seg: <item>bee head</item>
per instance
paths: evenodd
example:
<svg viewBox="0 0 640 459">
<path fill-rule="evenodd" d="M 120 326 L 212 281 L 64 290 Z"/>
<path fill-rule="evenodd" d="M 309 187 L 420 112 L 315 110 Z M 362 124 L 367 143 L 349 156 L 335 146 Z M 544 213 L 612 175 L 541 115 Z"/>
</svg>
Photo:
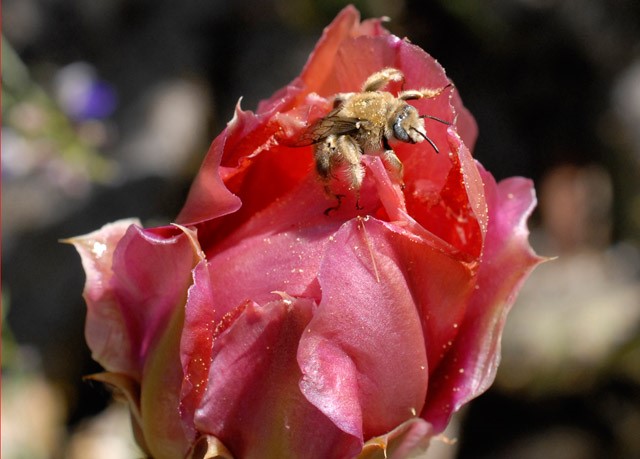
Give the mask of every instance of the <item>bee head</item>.
<svg viewBox="0 0 640 459">
<path fill-rule="evenodd" d="M 449 126 L 450 123 L 441 119 L 427 115 L 420 116 L 416 108 L 408 104 L 404 103 L 396 112 L 393 118 L 392 130 L 395 138 L 401 141 L 414 144 L 426 140 L 432 147 L 436 153 L 440 153 L 434 142 L 428 137 L 424 123 L 424 118 L 433 119 Z"/>
<path fill-rule="evenodd" d="M 392 120 L 392 129 L 394 137 L 398 140 L 409 143 L 417 143 L 426 139 L 426 131 L 424 125 L 424 120 L 419 115 L 418 111 L 411 105 L 404 103 L 397 111 Z"/>
</svg>

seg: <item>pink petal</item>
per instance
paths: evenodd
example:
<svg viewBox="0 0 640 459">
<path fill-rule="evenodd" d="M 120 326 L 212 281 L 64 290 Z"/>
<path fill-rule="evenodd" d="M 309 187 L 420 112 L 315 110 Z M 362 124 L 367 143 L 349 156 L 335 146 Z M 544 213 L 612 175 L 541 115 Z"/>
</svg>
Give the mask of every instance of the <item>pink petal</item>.
<svg viewBox="0 0 640 459">
<path fill-rule="evenodd" d="M 341 431 L 305 399 L 297 388 L 301 374 L 295 356 L 299 341 L 316 307 L 312 301 L 286 297 L 261 306 L 248 302 L 234 321 L 215 341 L 208 389 L 196 414 L 196 423 L 199 430 L 220 439 L 234 456 L 243 458 L 278 459 L 285 457 L 325 458 L 351 458 L 360 450 L 359 442 Z"/>
<path fill-rule="evenodd" d="M 460 326 L 466 315 L 468 301 L 473 292 L 477 277 L 476 271 L 467 263 L 449 252 L 442 251 L 432 245 L 429 239 L 423 239 L 419 236 L 387 224 L 394 236 L 388 241 L 392 246 L 399 265 L 402 267 L 408 288 L 414 300 L 422 325 L 422 338 L 426 345 L 430 376 L 436 370 L 460 331 Z"/>
<path fill-rule="evenodd" d="M 494 379 L 500 356 L 500 340 L 506 316 L 521 285 L 534 267 L 542 261 L 529 246 L 526 221 L 536 203 L 535 196 L 531 181 L 520 178 L 512 178 L 497 184 L 491 175 L 480 168 L 483 180 L 489 212 L 488 227 L 482 261 L 478 275 L 478 284 L 473 293 L 457 338 L 442 364 L 431 377 L 432 381 L 423 417 L 432 423 L 437 431 L 443 430 L 452 414 L 464 404 L 487 389 Z"/>
<path fill-rule="evenodd" d="M 298 357 L 304 376 L 300 386 L 306 397 L 344 431 L 361 440 L 384 433 L 421 411 L 427 386 L 428 372 L 426 355 L 420 320 L 412 295 L 399 262 L 386 240 L 388 232 L 382 224 L 371 219 L 358 219 L 346 223 L 331 239 L 319 273 L 322 298 L 319 308 L 301 341 Z"/>
<path fill-rule="evenodd" d="M 180 392 L 180 411 L 186 435 L 191 438 L 195 438 L 194 415 L 206 390 L 209 374 L 213 341 L 216 334 L 216 327 L 222 318 L 220 313 L 213 303 L 213 295 L 211 289 L 208 262 L 204 259 L 193 270 L 193 283 L 189 289 L 185 309 L 185 316 L 180 345 L 180 357 L 183 376 Z"/>
<path fill-rule="evenodd" d="M 282 131 L 287 129 L 288 119 L 281 117 L 269 118 L 274 114 L 256 115 L 238 109 L 234 118 L 227 128 L 213 144 L 191 190 L 184 208 L 178 218 L 178 223 L 189 226 L 203 223 L 207 225 L 204 235 L 215 232 L 216 240 L 220 240 L 268 206 L 280 199 L 294 188 L 304 178 L 309 176 L 311 171 L 312 153 L 311 148 L 291 148 L 278 144 L 277 137 Z M 225 191 L 210 192 L 203 184 L 224 179 Z M 235 204 L 226 206 L 224 213 L 229 215 L 221 219 L 220 205 L 227 202 L 226 196 L 232 196 Z M 203 247 L 208 247 L 210 242 L 205 238 L 202 242 Z"/>
<path fill-rule="evenodd" d="M 373 180 L 375 184 L 375 190 L 380 200 L 381 207 L 375 215 L 377 218 L 388 221 L 400 222 L 408 219 L 404 194 L 402 193 L 400 185 L 393 182 L 384 166 L 380 157 L 370 156 L 363 156 L 363 162 L 367 167 L 367 172 Z"/>
<path fill-rule="evenodd" d="M 92 352 L 92 357 L 103 365 L 107 370 L 129 374 L 139 374 L 137 366 L 131 359 L 132 352 L 131 343 L 126 332 L 126 320 L 110 286 L 113 275 L 111 267 L 114 252 L 117 245 L 131 225 L 140 223 L 136 220 L 122 220 L 104 226 L 100 229 L 86 235 L 73 238 L 68 241 L 73 244 L 81 256 L 82 263 L 86 274 L 84 297 L 88 308 L 85 329 L 86 340 Z"/>
<path fill-rule="evenodd" d="M 211 288 L 216 307 L 223 314 L 248 299 L 261 303 L 275 300 L 277 296 L 273 291 L 283 291 L 292 296 L 316 297 L 318 289 L 316 278 L 324 249 L 330 235 L 335 231 L 337 224 L 318 211 L 312 221 L 298 220 L 294 223 L 285 218 L 268 226 L 260 225 L 271 216 L 278 214 L 277 207 L 264 213 L 265 220 L 259 216 L 249 225 L 240 229 L 233 237 L 228 246 L 225 244 L 220 252 L 210 256 Z M 312 224 L 318 220 L 320 215 L 325 221 L 317 225 Z"/>
<path fill-rule="evenodd" d="M 199 259 L 199 254 L 193 246 L 193 241 L 178 228 L 174 227 L 157 228 L 152 230 L 144 230 L 136 226 L 130 226 L 120 241 L 114 253 L 112 266 L 113 276 L 109 285 L 124 320 L 124 328 L 118 335 L 124 339 L 124 345 L 129 344 L 132 354 L 128 357 L 138 376 L 141 372 L 147 356 L 166 327 L 171 315 L 176 308 L 182 309 L 185 301 L 185 293 L 191 282 L 191 270 Z M 107 367 L 111 362 L 100 361 L 108 370 L 117 371 Z"/>
<path fill-rule="evenodd" d="M 178 412 L 180 388 L 183 376 L 179 361 L 177 342 L 182 331 L 183 306 L 187 289 L 191 282 L 191 270 L 201 255 L 194 235 L 184 228 L 168 227 L 144 230 L 129 221 L 122 221 L 105 227 L 97 232 L 72 240 L 81 254 L 88 276 L 86 294 L 88 309 L 86 338 L 96 360 L 111 372 L 101 379 L 117 386 L 130 396 L 131 408 L 136 420 L 134 424 L 148 441 L 146 447 L 158 459 L 184 455 L 188 445 Z"/>
<path fill-rule="evenodd" d="M 227 138 L 227 129 L 212 142 L 200 170 L 192 185 L 185 205 L 176 220 L 177 223 L 188 226 L 236 211 L 241 205 L 239 199 L 226 188 L 219 173 L 219 168 Z M 237 122 L 235 116 L 228 126 L 235 126 Z"/>
<path fill-rule="evenodd" d="M 390 34 L 381 25 L 381 19 L 373 19 L 360 23 L 360 14 L 353 6 L 346 6 L 329 26 L 325 28 L 324 32 L 301 74 L 301 78 L 306 84 L 309 90 L 322 95 L 329 95 L 350 90 L 343 84 L 352 85 L 365 80 L 352 80 L 343 75 L 338 75 L 336 68 L 336 55 L 342 51 L 345 44 L 358 36 L 385 35 Z M 359 65 L 353 65 L 355 69 Z M 365 62 L 363 58 L 360 62 Z"/>
<path fill-rule="evenodd" d="M 214 306 L 222 315 L 249 299 L 262 304 L 279 298 L 272 292 L 281 291 L 295 297 L 300 296 L 320 300 L 320 292 L 317 280 L 318 271 L 331 236 L 340 228 L 345 218 L 356 215 L 355 198 L 345 199 L 340 209 L 327 216 L 323 212 L 336 201 L 325 196 L 322 187 L 314 177 L 309 175 L 295 190 L 258 213 L 224 240 L 212 247 L 208 253 L 212 295 L 215 300 Z"/>
</svg>

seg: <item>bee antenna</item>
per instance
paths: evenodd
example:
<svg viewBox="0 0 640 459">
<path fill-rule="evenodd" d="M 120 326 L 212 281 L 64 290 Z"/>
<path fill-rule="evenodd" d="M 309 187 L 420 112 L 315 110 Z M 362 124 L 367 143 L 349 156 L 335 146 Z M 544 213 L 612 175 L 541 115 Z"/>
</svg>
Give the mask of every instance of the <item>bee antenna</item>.
<svg viewBox="0 0 640 459">
<path fill-rule="evenodd" d="M 451 123 L 447 121 L 440 118 L 429 115 L 421 115 L 418 117 L 422 119 L 426 118 L 437 121 L 441 123 L 449 126 Z"/>
<path fill-rule="evenodd" d="M 435 151 L 437 153 L 439 153 L 439 151 L 437 147 L 433 141 L 425 134 L 418 130 L 414 128 L 411 128 L 412 130 L 416 132 L 424 138 L 432 147 Z"/>
</svg>

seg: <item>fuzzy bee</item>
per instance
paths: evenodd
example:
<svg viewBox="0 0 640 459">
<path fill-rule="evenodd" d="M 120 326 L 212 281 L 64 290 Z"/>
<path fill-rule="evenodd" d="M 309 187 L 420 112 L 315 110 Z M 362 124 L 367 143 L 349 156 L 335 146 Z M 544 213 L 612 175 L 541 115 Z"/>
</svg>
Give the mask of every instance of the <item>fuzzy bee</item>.
<svg viewBox="0 0 640 459">
<path fill-rule="evenodd" d="M 350 188 L 358 193 L 364 179 L 364 169 L 361 163 L 361 155 L 366 154 L 380 156 L 393 179 L 402 184 L 403 166 L 389 142 L 395 140 L 413 144 L 427 140 L 437 153 L 438 149 L 432 140 L 428 137 L 423 118 L 433 119 L 446 124 L 450 123 L 428 115 L 420 115 L 416 108 L 407 103 L 408 100 L 436 97 L 446 88 L 401 91 L 397 96 L 382 90 L 389 82 L 404 82 L 403 72 L 393 68 L 386 68 L 369 76 L 364 83 L 361 92 L 353 93 L 340 93 L 335 96 L 333 110 L 328 114 L 314 123 L 304 135 L 314 147 L 316 169 L 327 193 L 338 198 L 338 207 L 342 196 L 331 192 L 330 183 L 338 171 L 342 172 Z M 337 208 L 328 208 L 326 213 Z"/>
</svg>

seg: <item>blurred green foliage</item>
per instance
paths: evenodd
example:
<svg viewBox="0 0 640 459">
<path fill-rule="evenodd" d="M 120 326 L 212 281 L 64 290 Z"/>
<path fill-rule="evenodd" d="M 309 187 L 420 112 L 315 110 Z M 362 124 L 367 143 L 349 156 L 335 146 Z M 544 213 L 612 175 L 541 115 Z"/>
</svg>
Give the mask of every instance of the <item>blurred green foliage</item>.
<svg viewBox="0 0 640 459">
<path fill-rule="evenodd" d="M 77 173 L 84 175 L 92 182 L 103 183 L 109 182 L 115 173 L 114 164 L 101 155 L 80 133 L 66 115 L 45 91 L 33 81 L 28 70 L 7 39 L 3 35 L 2 40 L 2 113 L 3 125 L 12 128 L 16 133 L 29 142 L 46 145 L 49 150 L 57 153 L 67 165 Z"/>
</svg>

